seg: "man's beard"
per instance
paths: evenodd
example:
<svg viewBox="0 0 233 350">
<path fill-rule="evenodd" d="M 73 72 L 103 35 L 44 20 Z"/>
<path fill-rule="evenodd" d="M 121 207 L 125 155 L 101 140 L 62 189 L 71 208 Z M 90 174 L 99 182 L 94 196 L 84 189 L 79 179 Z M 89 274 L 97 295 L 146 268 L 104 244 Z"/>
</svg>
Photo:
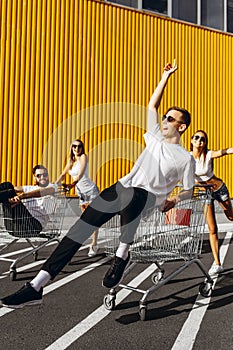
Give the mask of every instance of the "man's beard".
<svg viewBox="0 0 233 350">
<path fill-rule="evenodd" d="M 46 183 L 42 184 L 39 182 L 36 184 L 40 187 L 47 187 L 49 183 L 49 181 L 46 181 Z"/>
</svg>

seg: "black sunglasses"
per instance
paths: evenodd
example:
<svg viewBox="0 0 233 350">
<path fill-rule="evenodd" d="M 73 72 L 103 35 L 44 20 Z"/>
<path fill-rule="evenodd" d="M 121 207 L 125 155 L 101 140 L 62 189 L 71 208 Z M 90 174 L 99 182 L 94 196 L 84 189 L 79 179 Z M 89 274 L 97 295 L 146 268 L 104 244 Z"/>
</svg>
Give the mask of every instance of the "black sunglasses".
<svg viewBox="0 0 233 350">
<path fill-rule="evenodd" d="M 175 121 L 181 124 L 185 124 L 184 123 L 183 121 L 180 121 L 171 116 L 162 115 L 164 116 L 162 116 L 162 120 L 163 122 L 166 118 L 169 123 L 170 123 Z"/>
<path fill-rule="evenodd" d="M 45 173 L 39 174 L 34 175 L 38 178 L 39 178 L 43 177 L 41 176 L 48 177 L 48 173 L 47 172 L 43 172 Z"/>
<path fill-rule="evenodd" d="M 201 142 L 206 142 L 206 141 L 205 137 L 202 137 L 198 135 L 195 135 L 194 138 L 195 142 L 196 141 L 200 139 Z"/>
<path fill-rule="evenodd" d="M 77 149 L 82 148 L 82 145 L 80 143 L 79 145 L 73 144 L 72 147 L 75 148 L 79 148 Z"/>
</svg>

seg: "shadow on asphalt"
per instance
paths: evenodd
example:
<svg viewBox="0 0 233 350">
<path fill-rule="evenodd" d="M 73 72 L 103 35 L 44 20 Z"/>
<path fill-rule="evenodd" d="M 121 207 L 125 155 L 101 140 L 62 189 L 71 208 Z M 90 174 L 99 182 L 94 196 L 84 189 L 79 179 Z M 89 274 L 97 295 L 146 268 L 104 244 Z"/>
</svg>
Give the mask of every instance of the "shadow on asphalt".
<svg viewBox="0 0 233 350">
<path fill-rule="evenodd" d="M 212 294 L 212 298 L 213 298 L 209 306 L 209 309 L 216 309 L 226 305 L 232 304 L 233 302 L 233 268 L 230 268 L 230 269 L 223 270 L 225 271 L 219 277 L 214 290 Z"/>
<path fill-rule="evenodd" d="M 181 314 L 185 312 L 189 313 L 191 310 L 196 299 L 196 294 L 188 298 L 179 297 L 178 294 L 185 292 L 195 287 L 199 287 L 200 283 L 196 284 L 170 295 L 163 298 L 155 299 L 148 301 L 148 305 L 158 302 L 161 303 L 169 299 L 173 299 L 173 301 L 166 305 L 161 306 L 152 309 L 148 308 L 146 316 L 146 320 L 154 320 Z M 233 303 L 233 268 L 227 269 L 219 277 L 214 290 L 213 289 L 211 302 L 208 309 L 216 309 Z M 116 307 L 116 310 L 124 310 L 137 307 L 138 308 L 137 312 L 125 315 L 120 316 L 116 321 L 122 324 L 126 325 L 131 323 L 138 322 L 140 319 L 138 311 L 139 311 L 139 299 L 136 301 L 122 303 Z M 169 282 L 176 282 L 177 284 L 177 280 Z"/>
<path fill-rule="evenodd" d="M 203 242 L 202 246 L 202 250 L 201 255 L 211 253 L 211 249 L 209 241 L 209 239 L 204 239 Z M 223 244 L 224 240 L 224 239 L 219 238 L 219 246 L 221 246 Z"/>
<path fill-rule="evenodd" d="M 196 299 L 196 293 L 191 296 L 186 298 L 177 296 L 178 294 L 186 292 L 191 289 L 196 288 L 194 287 L 199 287 L 200 283 L 197 283 L 184 289 L 182 289 L 170 295 L 166 295 L 165 297 L 153 299 L 148 301 L 148 305 L 156 303 L 162 303 L 165 301 L 171 300 L 172 301 L 168 304 L 151 309 L 148 307 L 147 313 L 146 320 L 154 320 L 172 316 L 174 315 L 178 315 L 185 312 L 190 312 Z M 139 321 L 140 319 L 138 311 L 139 311 L 139 302 L 140 298 L 136 301 L 134 301 L 123 303 L 117 305 L 116 310 L 124 310 L 132 308 L 138 307 L 138 309 L 136 313 L 129 314 L 120 316 L 116 321 L 122 324 L 128 324 Z"/>
<path fill-rule="evenodd" d="M 196 294 L 195 296 L 188 298 L 181 299 L 171 302 L 170 304 L 151 309 L 149 308 L 147 309 L 146 320 L 157 320 L 162 319 L 175 315 L 179 315 L 185 312 L 185 313 L 189 313 L 191 311 L 196 298 Z M 138 303 L 134 303 L 133 307 L 138 306 L 138 309 L 136 313 L 129 314 L 120 316 L 116 321 L 122 324 L 126 325 L 140 320 L 139 313 L 139 307 Z M 161 299 L 157 300 L 149 301 L 148 305 L 149 304 L 156 301 L 161 302 Z M 187 306 L 181 309 L 180 308 L 184 306 Z"/>
<path fill-rule="evenodd" d="M 70 263 L 66 265 L 60 273 L 62 275 L 67 275 L 75 272 L 82 269 L 90 264 L 97 262 L 107 256 L 106 255 L 105 253 L 100 253 L 95 256 L 95 257 L 91 258 L 86 255 L 88 254 L 83 254 L 73 258 Z M 22 281 L 24 282 L 29 280 L 35 277 L 35 276 L 40 270 L 42 266 L 42 264 L 34 268 L 30 269 L 30 271 L 22 271 L 17 272 L 17 276 L 15 280 L 16 281 Z M 43 257 L 42 259 L 38 259 L 37 261 L 43 261 Z M 108 264 L 104 264 L 102 265 L 106 265 Z"/>
</svg>

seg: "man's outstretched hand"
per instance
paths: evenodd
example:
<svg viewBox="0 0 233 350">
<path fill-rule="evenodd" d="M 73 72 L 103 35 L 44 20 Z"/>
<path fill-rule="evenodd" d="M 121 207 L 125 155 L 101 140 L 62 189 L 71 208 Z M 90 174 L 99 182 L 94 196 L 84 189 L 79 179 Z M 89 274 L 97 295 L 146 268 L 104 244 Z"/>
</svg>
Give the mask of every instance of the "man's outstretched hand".
<svg viewBox="0 0 233 350">
<path fill-rule="evenodd" d="M 164 68 L 164 74 L 168 76 L 175 72 L 178 68 L 176 61 L 176 59 L 174 59 L 173 66 L 171 63 L 167 63 Z"/>
</svg>

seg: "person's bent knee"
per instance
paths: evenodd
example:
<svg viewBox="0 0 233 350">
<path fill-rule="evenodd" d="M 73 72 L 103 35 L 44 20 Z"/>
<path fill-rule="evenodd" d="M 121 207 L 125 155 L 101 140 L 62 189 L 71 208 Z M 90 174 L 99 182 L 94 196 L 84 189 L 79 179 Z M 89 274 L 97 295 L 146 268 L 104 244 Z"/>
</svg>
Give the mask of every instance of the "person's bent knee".
<svg viewBox="0 0 233 350">
<path fill-rule="evenodd" d="M 14 197 L 16 194 L 13 184 L 10 182 L 4 182 L 0 184 L 0 203 L 8 203 L 8 199 Z"/>
</svg>

